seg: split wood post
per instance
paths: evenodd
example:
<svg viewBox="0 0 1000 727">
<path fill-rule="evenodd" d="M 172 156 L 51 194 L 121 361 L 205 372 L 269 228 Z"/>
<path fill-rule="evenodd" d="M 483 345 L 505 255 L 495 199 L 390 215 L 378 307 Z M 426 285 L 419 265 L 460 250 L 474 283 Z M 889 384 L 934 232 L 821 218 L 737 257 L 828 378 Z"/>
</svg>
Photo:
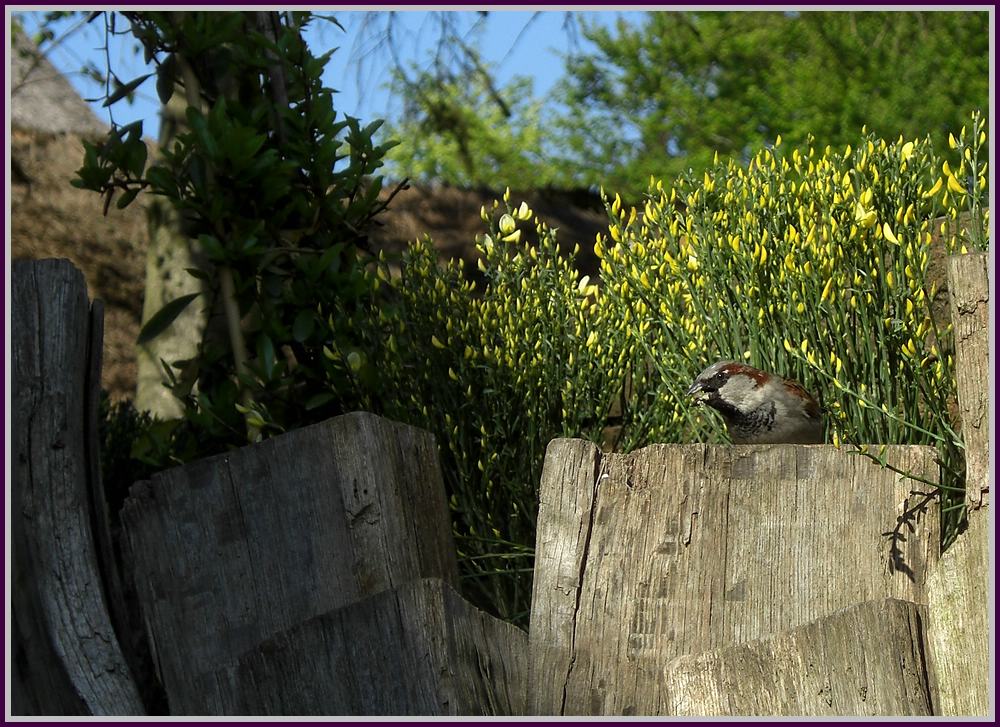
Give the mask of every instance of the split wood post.
<svg viewBox="0 0 1000 727">
<path fill-rule="evenodd" d="M 66 260 L 16 261 L 12 268 L 12 346 L 13 360 L 11 529 L 13 549 L 11 591 L 12 629 L 12 713 L 18 715 L 143 715 L 144 707 L 118 641 L 106 605 L 94 532 L 107 523 L 101 520 L 104 503 L 95 501 L 98 511 L 91 508 L 91 491 L 100 493 L 96 430 L 99 389 L 101 307 L 96 302 L 93 315 L 82 273 Z"/>
<path fill-rule="evenodd" d="M 926 607 L 905 601 L 886 599 L 856 605 L 791 630 L 757 640 L 671 661 L 664 672 L 659 699 L 648 703 L 649 709 L 663 708 L 663 714 L 691 716 L 932 716 L 932 694 L 923 645 Z"/>
<path fill-rule="evenodd" d="M 415 579 L 434 576 L 457 584 L 457 563 L 436 445 L 431 434 L 366 413 L 354 413 L 296 430 L 228 454 L 215 456 L 154 475 L 150 481 L 134 485 L 123 509 L 122 520 L 140 602 L 172 714 L 202 714 L 209 709 L 204 675 L 221 668 L 266 638 L 306 620 Z"/>
<path fill-rule="evenodd" d="M 986 253 L 972 253 L 949 258 L 949 284 L 955 339 L 955 364 L 966 459 L 968 527 L 947 550 L 931 573 L 928 582 L 929 612 L 927 636 L 931 666 L 939 689 L 940 714 L 947 716 L 985 716 L 991 713 L 990 653 L 989 574 L 994 566 L 990 560 L 989 455 L 989 380 L 989 287 Z"/>
<path fill-rule="evenodd" d="M 522 713 L 527 665 L 527 637 L 523 631 L 477 610 L 440 579 L 425 579 L 411 582 L 312 619 L 268 639 L 213 675 L 209 711 L 217 715 L 354 715 L 359 716 L 392 715 L 442 716 L 467 715 L 513 715 Z"/>
<path fill-rule="evenodd" d="M 987 253 L 970 253 L 965 255 L 951 256 L 948 260 L 948 283 L 955 343 L 955 366 L 966 463 L 966 498 L 969 509 L 976 509 L 988 505 L 989 481 L 989 441 L 990 431 L 989 386 L 991 375 L 989 364 L 989 305 L 990 297 L 987 258 Z"/>
<path fill-rule="evenodd" d="M 938 560 L 939 514 L 927 496 L 911 494 L 926 488 L 860 456 L 829 446 L 760 446 L 654 445 L 628 455 L 603 455 L 593 443 L 558 438 L 548 446 L 541 482 L 532 609 L 529 637 L 529 714 L 635 714 L 644 692 L 653 691 L 667 660 L 747 641 L 804 624 L 859 602 L 889 598 L 925 603 L 924 582 L 928 567 Z M 936 482 L 935 450 L 920 446 L 891 446 L 886 451 L 887 462 L 916 476 Z"/>
</svg>

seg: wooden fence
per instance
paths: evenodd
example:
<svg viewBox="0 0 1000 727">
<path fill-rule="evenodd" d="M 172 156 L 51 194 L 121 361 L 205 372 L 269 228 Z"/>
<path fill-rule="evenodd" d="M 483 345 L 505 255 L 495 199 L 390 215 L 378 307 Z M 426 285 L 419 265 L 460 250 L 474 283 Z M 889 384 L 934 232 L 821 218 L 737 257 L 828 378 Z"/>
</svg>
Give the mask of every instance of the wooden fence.
<svg viewBox="0 0 1000 727">
<path fill-rule="evenodd" d="M 549 445 L 541 481 L 533 600 L 529 634 L 479 611 L 460 597 L 454 545 L 435 444 L 430 434 L 365 413 L 351 414 L 156 475 L 135 485 L 121 513 L 121 536 L 111 533 L 97 463 L 96 405 L 101 329 L 100 303 L 88 304 L 83 278 L 66 260 L 15 264 L 13 271 L 12 713 L 16 715 L 139 715 L 156 711 L 158 693 L 172 715 L 986 715 L 992 711 L 988 643 L 988 364 L 986 351 L 988 290 L 984 255 L 953 259 L 951 289 L 956 315 L 960 400 L 969 466 L 969 529 L 942 557 L 937 509 L 918 494 L 927 488 L 846 451 L 824 446 L 655 445 L 628 455 L 606 454 L 582 440 L 555 440 Z M 926 447 L 894 446 L 886 453 L 893 466 L 932 481 L 938 477 L 934 451 Z"/>
</svg>

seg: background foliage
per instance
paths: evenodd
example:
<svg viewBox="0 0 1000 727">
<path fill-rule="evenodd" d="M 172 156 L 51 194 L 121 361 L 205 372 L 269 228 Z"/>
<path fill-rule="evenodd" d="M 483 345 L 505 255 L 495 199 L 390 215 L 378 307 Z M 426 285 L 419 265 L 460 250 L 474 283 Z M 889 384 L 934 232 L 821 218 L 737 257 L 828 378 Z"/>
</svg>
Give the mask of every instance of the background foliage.
<svg viewBox="0 0 1000 727">
<path fill-rule="evenodd" d="M 507 184 L 523 171 L 491 156 L 499 150 L 511 154 L 502 141 L 517 138 L 518 164 L 535 163 L 531 177 L 563 187 L 602 186 L 638 200 L 650 175 L 666 179 L 689 169 L 700 170 L 711 164 L 714 152 L 746 161 L 780 133 L 789 144 L 804 144 L 809 134 L 830 145 L 846 145 L 863 125 L 886 138 L 930 135 L 937 145 L 975 109 L 988 107 L 989 24 L 987 12 L 854 11 L 782 12 L 657 11 L 647 13 L 641 26 L 622 21 L 613 29 L 581 19 L 581 34 L 588 43 L 567 57 L 567 77 L 538 111 L 538 101 L 505 92 L 511 117 L 493 116 L 493 127 L 466 137 L 470 156 L 478 162 L 475 173 L 462 169 L 456 143 L 466 132 L 465 126 L 418 127 L 427 110 L 408 104 L 398 129 L 405 144 L 389 156 L 390 173 L 419 176 L 431 167 L 439 171 L 441 181 L 463 184 L 471 180 L 497 178 Z M 490 96 L 474 83 L 451 92 L 451 105 L 474 109 L 496 108 Z M 420 81 L 419 88 L 445 87 L 433 73 Z M 534 129 L 538 131 L 518 136 L 518 129 Z M 410 134 L 416 125 L 425 135 Z"/>
<path fill-rule="evenodd" d="M 496 90 L 485 74 L 475 74 L 470 78 L 446 72 L 442 75 L 416 69 L 411 78 L 398 71 L 394 72 L 390 86 L 392 94 L 403 102 L 401 121 L 387 126 L 387 135 L 407 141 L 388 153 L 389 169 L 412 179 L 468 187 L 503 188 L 510 180 L 528 180 L 536 189 L 559 181 L 558 169 L 549 164 L 544 154 L 546 127 L 543 116 L 544 101 L 532 96 L 532 79 L 518 77 Z"/>
</svg>

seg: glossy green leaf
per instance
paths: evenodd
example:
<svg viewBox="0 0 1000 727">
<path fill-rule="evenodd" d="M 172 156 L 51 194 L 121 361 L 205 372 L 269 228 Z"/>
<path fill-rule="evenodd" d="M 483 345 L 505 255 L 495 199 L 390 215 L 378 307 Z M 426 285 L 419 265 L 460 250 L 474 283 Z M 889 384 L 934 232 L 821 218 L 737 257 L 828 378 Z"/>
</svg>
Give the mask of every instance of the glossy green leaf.
<svg viewBox="0 0 1000 727">
<path fill-rule="evenodd" d="M 163 306 L 157 313 L 153 315 L 141 329 L 137 339 L 137 344 L 141 345 L 146 343 L 159 335 L 172 324 L 175 319 L 181 314 L 194 299 L 198 297 L 200 293 L 193 293 L 176 298 Z"/>
</svg>

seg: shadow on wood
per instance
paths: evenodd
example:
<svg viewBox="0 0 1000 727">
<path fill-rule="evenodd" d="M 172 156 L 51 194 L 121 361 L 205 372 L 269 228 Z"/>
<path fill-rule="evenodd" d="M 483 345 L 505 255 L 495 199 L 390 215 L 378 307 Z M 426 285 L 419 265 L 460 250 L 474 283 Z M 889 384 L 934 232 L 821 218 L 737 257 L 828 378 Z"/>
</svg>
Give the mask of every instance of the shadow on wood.
<svg viewBox="0 0 1000 727">
<path fill-rule="evenodd" d="M 145 711 L 108 615 L 93 528 L 101 526 L 100 513 L 92 515 L 88 491 L 99 484 L 99 469 L 95 464 L 96 397 L 99 391 L 100 334 L 91 328 L 100 324 L 99 306 L 93 322 L 83 275 L 65 259 L 14 263 L 12 271 L 12 346 L 13 360 L 11 528 L 13 548 L 11 594 L 12 626 L 12 713 L 19 715 L 141 715 Z"/>
<path fill-rule="evenodd" d="M 238 663 L 212 674 L 210 713 L 228 715 L 520 715 L 526 675 L 526 633 L 476 609 L 439 579 L 424 579 L 403 585 L 310 620 L 269 639 L 240 658 Z"/>
<path fill-rule="evenodd" d="M 630 714 L 641 694 L 655 689 L 664 664 L 674 657 L 716 649 L 799 626 L 860 602 L 889 598 L 925 603 L 924 584 L 927 570 L 938 558 L 939 529 L 937 509 L 928 506 L 906 521 L 899 538 L 889 538 L 903 512 L 918 499 L 910 491 L 923 487 L 861 457 L 829 446 L 747 446 L 655 445 L 628 455 L 602 455 L 595 445 L 579 440 L 553 440 L 547 451 L 541 484 L 529 653 L 529 714 Z M 935 451 L 927 446 L 890 446 L 887 460 L 899 469 L 936 482 Z"/>
</svg>

